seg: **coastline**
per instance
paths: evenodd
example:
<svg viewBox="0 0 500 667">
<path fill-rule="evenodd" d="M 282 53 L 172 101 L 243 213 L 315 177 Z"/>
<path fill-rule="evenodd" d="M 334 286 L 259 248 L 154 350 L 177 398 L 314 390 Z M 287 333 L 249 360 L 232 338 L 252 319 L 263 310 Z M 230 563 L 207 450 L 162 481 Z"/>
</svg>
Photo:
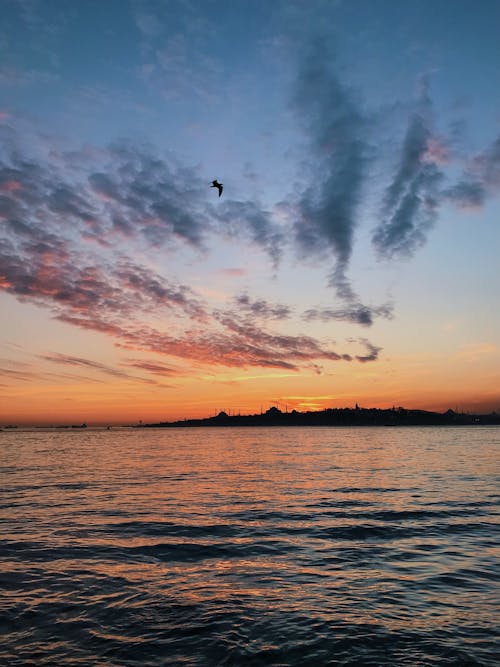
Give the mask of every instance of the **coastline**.
<svg viewBox="0 0 500 667">
<path fill-rule="evenodd" d="M 135 427 L 156 428 L 183 427 L 270 426 L 290 427 L 299 426 L 446 426 L 500 425 L 500 415 L 496 413 L 486 414 L 471 414 L 459 413 L 449 410 L 444 413 L 440 413 L 421 410 L 409 410 L 401 407 L 388 409 L 346 408 L 335 409 L 331 408 L 322 411 L 300 412 L 294 410 L 290 412 L 283 412 L 277 408 L 273 407 L 264 413 L 249 415 L 230 415 L 223 411 L 216 415 L 208 418 L 179 420 L 170 422 L 164 422 L 141 424 Z"/>
</svg>

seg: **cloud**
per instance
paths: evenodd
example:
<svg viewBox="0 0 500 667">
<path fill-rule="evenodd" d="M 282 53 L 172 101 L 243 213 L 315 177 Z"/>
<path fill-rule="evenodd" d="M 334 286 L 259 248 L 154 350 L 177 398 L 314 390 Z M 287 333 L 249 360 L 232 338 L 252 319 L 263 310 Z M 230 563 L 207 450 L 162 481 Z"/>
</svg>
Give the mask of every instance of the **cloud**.
<svg viewBox="0 0 500 667">
<path fill-rule="evenodd" d="M 18 360 L 14 361 L 6 359 L 1 359 L 0 361 L 4 366 L 0 367 L 0 376 L 11 381 L 38 381 L 52 378 L 61 379 L 66 379 L 96 383 L 104 382 L 96 377 L 90 378 L 85 376 L 68 373 L 49 373 L 39 370 L 32 370 L 32 366 L 24 362 Z M 9 366 L 15 366 L 15 368 L 9 368 Z M 12 386 L 5 384 L 1 386 Z"/>
<path fill-rule="evenodd" d="M 147 378 L 143 378 L 131 375 L 126 372 L 98 362 L 79 357 L 71 356 L 58 353 L 52 353 L 54 354 L 40 355 L 40 358 L 46 361 L 58 364 L 80 367 L 97 371 L 116 378 L 131 380 L 149 384 L 156 384 L 153 380 Z"/>
<path fill-rule="evenodd" d="M 201 99 L 204 103 L 219 100 L 223 89 L 220 82 L 224 69 L 222 62 L 211 54 L 215 51 L 209 48 L 209 42 L 215 35 L 215 26 L 189 3 L 180 3 L 176 9 L 176 21 L 172 22 L 172 11 L 169 6 L 156 3 L 146 5 L 147 11 L 139 7 L 134 13 L 135 22 L 143 37 L 141 48 L 144 59 L 138 75 L 155 90 L 155 94 L 161 93 L 171 102 L 193 95 Z"/>
<path fill-rule="evenodd" d="M 467 167 L 459 181 L 445 191 L 446 197 L 459 208 L 479 208 L 483 206 L 487 198 L 494 196 L 500 191 L 500 135 L 492 145 L 469 160 Z"/>
<path fill-rule="evenodd" d="M 385 258 L 411 255 L 414 250 L 425 243 L 427 231 L 432 227 L 436 218 L 439 196 L 439 188 L 443 175 L 437 165 L 437 160 L 432 157 L 436 143 L 432 133 L 432 105 L 428 90 L 427 80 L 421 82 L 417 106 L 409 122 L 401 150 L 399 163 L 392 181 L 386 190 L 380 215 L 381 219 L 373 234 L 372 241 L 375 248 L 380 257 Z"/>
<path fill-rule="evenodd" d="M 269 365 L 286 368 L 299 369 L 297 364 L 319 359 L 334 361 L 351 361 L 352 357 L 347 354 L 342 354 L 328 348 L 312 337 L 304 335 L 293 336 L 273 333 L 256 326 L 248 321 L 237 319 L 230 313 L 225 312 L 216 314 L 218 320 L 228 332 L 232 334 L 230 341 L 233 348 L 238 349 L 238 353 L 247 359 L 247 365 Z"/>
<path fill-rule="evenodd" d="M 383 349 L 380 347 L 378 347 L 369 342 L 367 339 L 359 339 L 359 342 L 365 346 L 367 351 L 365 355 L 358 355 L 355 357 L 360 363 L 365 363 L 378 360 L 379 352 Z"/>
<path fill-rule="evenodd" d="M 428 138 L 425 154 L 424 152 L 422 159 L 426 162 L 444 166 L 450 163 L 451 159 L 451 151 L 446 141 L 435 136 Z"/>
<path fill-rule="evenodd" d="M 227 267 L 229 268 L 220 269 L 219 272 L 220 274 L 231 277 L 243 277 L 247 274 L 247 270 L 243 268 L 239 267 Z"/>
<path fill-rule="evenodd" d="M 151 12 L 146 12 L 138 7 L 134 17 L 136 24 L 140 32 L 148 39 L 155 38 L 160 35 L 163 29 L 163 24 L 155 14 Z"/>
<path fill-rule="evenodd" d="M 173 238 L 198 248 L 203 247 L 203 237 L 208 225 L 207 216 L 203 213 L 204 193 L 200 185 L 201 179 L 194 169 L 184 167 L 160 158 L 147 148 L 137 146 L 124 141 L 114 143 L 109 149 L 109 160 L 107 170 L 89 174 L 88 181 L 94 192 L 103 198 L 103 211 L 115 230 L 122 231 L 126 234 L 136 229 L 151 245 L 160 245 L 170 242 Z"/>
<path fill-rule="evenodd" d="M 46 307 L 58 321 L 111 336 L 121 349 L 151 352 L 209 366 L 281 368 L 294 371 L 318 366 L 317 362 L 350 361 L 356 358 L 310 336 L 280 334 L 267 328 L 270 323 L 279 323 L 291 315 L 291 308 L 242 293 L 234 299 L 234 312 L 214 310 L 189 287 L 129 258 L 132 251 L 137 257 L 145 247 L 180 244 L 203 250 L 209 235 L 224 229 L 265 249 L 276 264 L 280 259 L 284 243 L 283 227 L 273 222 L 271 215 L 255 202 L 227 200 L 217 207 L 208 203 L 207 187 L 195 170 L 157 156 L 151 149 L 121 142 L 101 150 L 62 151 L 56 147 L 37 151 L 37 158 L 28 158 L 20 148 L 0 147 L 0 288 L 19 299 Z M 55 363 L 87 368 L 109 375 L 126 378 L 128 373 L 79 357 L 49 355 L 45 358 Z M 140 368 L 149 373 L 168 374 L 170 366 L 144 362 Z M 151 322 L 162 321 L 161 328 Z"/>
<path fill-rule="evenodd" d="M 193 327 L 177 335 L 143 324 L 129 323 L 121 325 L 103 318 L 87 317 L 83 314 L 76 316 L 62 314 L 59 319 L 77 326 L 104 333 L 114 337 L 117 345 L 123 349 L 157 353 L 207 365 L 244 368 L 252 367 L 279 368 L 297 371 L 302 367 L 309 368 L 316 360 L 331 361 L 369 361 L 378 358 L 374 352 L 379 349 L 371 345 L 368 355 L 361 355 L 354 357 L 350 354 L 337 352 L 311 336 L 274 333 L 255 325 L 228 312 L 215 312 L 209 327 Z M 368 341 L 362 340 L 365 346 L 369 345 Z"/>
<path fill-rule="evenodd" d="M 16 87 L 37 85 L 44 86 L 58 80 L 58 76 L 53 73 L 46 71 L 35 69 L 22 69 L 15 66 L 10 66 L 4 65 L 0 67 L 0 85 L 7 87 Z"/>
<path fill-rule="evenodd" d="M 208 203 L 208 188 L 205 180 L 194 167 L 187 167 L 170 158 L 159 157 L 153 149 L 124 141 L 116 142 L 106 149 L 62 151 L 51 148 L 36 158 L 25 155 L 15 136 L 9 149 L 6 143 L 0 151 L 0 219 L 7 220 L 8 232 L 19 238 L 22 234 L 66 244 L 75 244 L 79 241 L 94 242 L 103 248 L 125 247 L 133 238 L 142 245 L 175 249 L 180 243 L 197 251 L 207 251 L 207 238 L 218 234 L 246 240 L 267 252 L 276 268 L 282 254 L 284 235 L 281 229 L 272 219 L 272 215 L 255 202 L 227 200 L 216 207 Z"/>
<path fill-rule="evenodd" d="M 47 206 L 53 212 L 62 216 L 69 217 L 78 218 L 86 223 L 93 222 L 97 212 L 91 208 L 88 202 L 82 197 L 72 188 L 66 185 L 56 185 L 47 197 Z"/>
<path fill-rule="evenodd" d="M 356 304 L 354 303 L 342 308 L 312 308 L 305 311 L 303 318 L 307 321 L 317 321 L 327 322 L 332 320 L 349 322 L 368 327 L 372 325 L 375 317 L 382 317 L 386 319 L 393 319 L 393 306 L 390 304 L 386 304 L 376 307 L 369 307 L 360 303 Z"/>
<path fill-rule="evenodd" d="M 193 292 L 185 285 L 177 284 L 125 258 L 122 253 L 108 254 L 107 258 L 81 248 L 81 238 L 90 228 L 95 235 L 107 225 L 105 215 L 69 182 L 63 184 L 52 169 L 14 155 L 8 164 L 6 159 L 0 165 L 0 217 L 3 221 L 0 230 L 0 281 L 2 288 L 20 298 L 42 303 L 65 313 L 103 312 L 129 318 L 134 313 L 164 308 L 184 313 L 190 317 L 203 317 L 203 309 Z M 129 166 L 128 175 L 135 168 Z M 144 166 L 144 162 L 139 158 L 139 164 Z M 162 171 L 162 163 L 157 168 Z"/>
<path fill-rule="evenodd" d="M 457 206 L 464 209 L 469 208 L 479 208 L 483 206 L 487 196 L 487 191 L 484 183 L 478 180 L 466 180 L 464 179 L 447 189 L 445 193 L 448 198 Z"/>
<path fill-rule="evenodd" d="M 59 318 L 83 314 L 87 317 L 94 316 L 97 322 L 103 312 L 107 318 L 129 319 L 137 317 L 141 313 L 165 311 L 195 319 L 203 319 L 205 315 L 203 305 L 189 287 L 168 280 L 130 261 L 121 261 L 114 265 L 88 263 L 58 239 L 38 239 L 31 229 L 21 225 L 15 227 L 19 235 L 27 238 L 16 245 L 8 240 L 0 239 L 0 287 L 23 300 L 27 300 L 50 307 Z"/>
<path fill-rule="evenodd" d="M 289 318 L 291 314 L 291 307 L 281 304 L 271 304 L 264 299 L 258 299 L 252 300 L 248 294 L 239 294 L 234 300 L 240 311 L 244 314 L 268 320 L 281 320 Z"/>
<path fill-rule="evenodd" d="M 132 367 L 133 367 L 152 374 L 163 376 L 175 376 L 180 374 L 180 370 L 158 362 L 154 362 L 138 359 L 129 359 L 121 364 Z"/>
<path fill-rule="evenodd" d="M 285 241 L 285 236 L 282 229 L 272 220 L 271 214 L 262 208 L 257 202 L 228 200 L 224 202 L 218 209 L 216 214 L 221 230 L 230 235 L 240 238 L 245 236 L 258 246 L 262 247 L 269 255 L 276 269 L 281 258 Z"/>
<path fill-rule="evenodd" d="M 475 160 L 483 176 L 483 178 L 487 185 L 492 187 L 499 188 L 500 186 L 500 135 L 494 142 L 491 147 L 478 156 L 477 156 Z"/>
<path fill-rule="evenodd" d="M 89 159 L 84 151 L 57 152 L 53 148 L 37 158 L 24 155 L 21 146 L 14 143 L 13 149 L 0 153 L 0 217 L 30 226 L 52 231 L 75 240 L 76 236 L 97 241 L 101 246 L 115 243 L 120 236 L 135 237 L 151 245 L 171 245 L 180 242 L 197 249 L 203 248 L 204 236 L 211 227 L 209 218 L 204 211 L 206 204 L 206 189 L 200 186 L 201 178 L 195 169 L 178 165 L 172 160 L 163 159 L 147 148 L 120 141 L 92 156 L 93 170 L 88 163 Z M 95 162 L 101 161 L 101 169 L 96 171 Z"/>
<path fill-rule="evenodd" d="M 303 122 L 307 134 L 311 159 L 307 174 L 303 175 L 304 188 L 298 202 L 298 219 L 294 226 L 295 240 L 302 255 L 324 255 L 325 250 L 333 251 L 337 263 L 330 275 L 330 282 L 342 299 L 351 300 L 356 297 L 346 276 L 352 252 L 357 216 L 368 160 L 365 119 L 352 94 L 340 81 L 329 65 L 325 43 L 318 42 L 310 50 L 302 65 L 296 82 L 293 107 Z"/>
<path fill-rule="evenodd" d="M 0 377 L 17 380 L 28 381 L 33 380 L 35 374 L 29 371 L 14 369 L 10 368 L 0 367 Z"/>
<path fill-rule="evenodd" d="M 113 273 L 116 277 L 121 290 L 125 290 L 133 296 L 135 308 L 145 310 L 154 310 L 163 308 L 176 309 L 194 319 L 204 319 L 206 313 L 203 305 L 200 300 L 188 286 L 181 284 L 174 283 L 146 268 L 127 260 L 117 265 Z"/>
<path fill-rule="evenodd" d="M 49 307 L 58 320 L 111 336 L 120 347 L 158 353 L 207 364 L 234 367 L 261 366 L 297 370 L 303 365 L 317 360 L 350 361 L 352 356 L 334 351 L 309 336 L 288 336 L 269 332 L 248 322 L 251 312 L 263 319 L 283 319 L 288 313 L 286 306 L 271 304 L 262 299 L 252 299 L 242 295 L 237 306 L 247 313 L 246 317 L 210 312 L 190 288 L 162 278 L 147 268 L 139 266 L 130 260 L 101 265 L 86 263 L 63 243 L 53 245 L 37 239 L 32 229 L 22 227 L 16 232 L 24 238 L 17 248 L 11 240 L 0 240 L 1 285 L 4 289 L 22 300 L 26 300 Z M 80 358 L 52 356 L 51 360 L 60 363 L 85 366 L 108 372 L 103 366 Z M 161 331 L 146 323 L 143 313 L 166 314 L 167 331 Z M 176 327 L 174 317 L 183 318 Z"/>
</svg>

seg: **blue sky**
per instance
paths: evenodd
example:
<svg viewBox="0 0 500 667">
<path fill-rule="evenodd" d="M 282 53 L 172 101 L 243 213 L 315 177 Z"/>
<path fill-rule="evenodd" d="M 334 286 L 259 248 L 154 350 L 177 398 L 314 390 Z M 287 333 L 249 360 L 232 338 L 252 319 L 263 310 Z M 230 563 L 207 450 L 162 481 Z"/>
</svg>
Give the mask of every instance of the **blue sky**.
<svg viewBox="0 0 500 667">
<path fill-rule="evenodd" d="M 62 409 L 65 418 L 105 419 L 104 409 L 117 421 L 134 406 L 147 417 L 205 414 L 220 407 L 249 410 L 274 400 L 304 409 L 357 402 L 383 406 L 398 403 L 427 408 L 500 409 L 500 370 L 498 288 L 500 158 L 499 3 L 495 1 L 374 1 L 258 2 L 1 0 L 0 58 L 0 302 L 6 323 L 0 336 L 0 388 L 5 393 L 0 418 L 35 419 Z M 225 183 L 222 197 L 208 187 L 214 177 Z M 24 414 L 26 404 L 34 404 L 32 416 Z"/>
</svg>

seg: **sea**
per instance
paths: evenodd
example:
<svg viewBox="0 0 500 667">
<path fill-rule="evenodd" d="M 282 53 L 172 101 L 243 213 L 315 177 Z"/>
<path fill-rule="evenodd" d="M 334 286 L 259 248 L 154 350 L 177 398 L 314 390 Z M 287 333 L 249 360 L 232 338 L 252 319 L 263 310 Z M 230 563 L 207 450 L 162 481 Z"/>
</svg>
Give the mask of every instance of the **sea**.
<svg viewBox="0 0 500 667">
<path fill-rule="evenodd" d="M 306 666 L 335 665 L 369 666 L 500 665 L 499 619 L 499 463 L 500 427 L 469 427 L 139 428 L 32 430 L 11 429 L 0 434 L 0 664 L 7 667 L 30 666 L 128 667 L 244 665 Z"/>
</svg>

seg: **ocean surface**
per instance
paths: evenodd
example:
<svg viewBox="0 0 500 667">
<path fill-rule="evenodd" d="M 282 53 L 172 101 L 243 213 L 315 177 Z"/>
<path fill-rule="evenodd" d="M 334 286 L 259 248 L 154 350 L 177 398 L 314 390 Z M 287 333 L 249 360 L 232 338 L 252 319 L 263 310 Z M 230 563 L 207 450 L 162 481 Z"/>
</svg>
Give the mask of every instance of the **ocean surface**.
<svg viewBox="0 0 500 667">
<path fill-rule="evenodd" d="M 240 428 L 7 431 L 0 433 L 0 665 L 4 666 L 49 666 L 270 665 L 499 665 L 499 462 L 500 427 L 428 428 Z"/>
</svg>

